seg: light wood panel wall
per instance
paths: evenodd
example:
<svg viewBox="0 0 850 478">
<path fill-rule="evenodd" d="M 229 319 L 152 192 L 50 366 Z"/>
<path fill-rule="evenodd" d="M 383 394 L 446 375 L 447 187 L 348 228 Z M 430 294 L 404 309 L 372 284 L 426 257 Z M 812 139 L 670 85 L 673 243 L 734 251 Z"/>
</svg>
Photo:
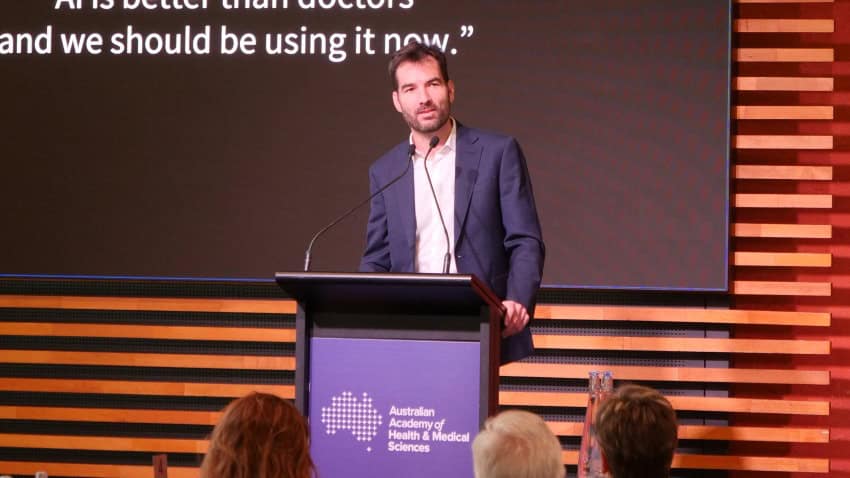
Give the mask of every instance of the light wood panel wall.
<svg viewBox="0 0 850 478">
<path fill-rule="evenodd" d="M 833 264 L 829 247 L 833 226 L 828 223 L 835 200 L 832 194 L 836 174 L 828 158 L 837 143 L 832 126 L 837 114 L 832 98 L 839 85 L 833 76 L 838 53 L 836 35 L 841 7 L 832 2 L 806 1 L 738 1 L 739 28 L 735 43 L 740 50 L 758 54 L 738 56 L 734 129 L 751 140 L 739 144 L 734 155 L 734 188 L 737 192 L 733 244 L 734 307 L 760 308 L 767 307 L 777 310 L 796 310 L 799 304 L 807 304 L 806 310 L 827 311 L 833 286 L 824 280 Z M 789 447 L 783 456 L 780 448 L 757 443 L 733 442 L 732 453 L 760 454 L 785 460 L 791 472 L 812 472 L 807 466 L 794 467 L 805 460 L 818 460 L 823 463 L 821 473 L 833 475 L 835 471 L 824 457 L 831 456 L 829 440 L 825 438 L 823 447 L 811 446 Z M 793 390 L 807 389 L 822 402 L 828 397 L 829 384 L 811 387 L 754 387 L 738 384 L 731 387 L 734 394 L 760 399 L 782 399 Z M 732 330 L 748 338 L 766 338 L 829 337 L 829 329 L 811 331 L 806 327 L 764 329 L 743 324 Z M 757 367 L 759 363 L 778 363 L 760 356 L 747 356 L 732 361 L 738 366 Z M 742 426 L 765 423 L 747 414 L 733 416 L 732 425 Z M 797 417 L 795 425 L 832 423 L 832 420 L 816 420 Z M 797 369 L 801 361 L 789 357 L 787 367 Z M 748 476 L 747 472 L 735 472 L 733 476 Z M 796 394 L 794 399 L 805 400 L 807 396 Z M 775 417 L 776 424 L 785 421 L 782 417 Z"/>
<path fill-rule="evenodd" d="M 672 387 L 688 383 L 738 384 L 743 383 L 829 385 L 829 373 L 823 369 L 793 370 L 770 368 L 697 368 L 682 366 L 625 366 L 620 364 L 540 363 L 525 361 L 502 366 L 501 373 L 503 380 L 517 377 L 559 380 L 584 379 L 590 370 L 611 370 L 618 381 L 647 383 L 660 387 Z M 584 330 L 595 323 L 602 327 L 614 324 L 650 324 L 656 327 L 674 327 L 678 324 L 733 325 L 757 325 L 765 328 L 795 326 L 818 328 L 830 326 L 830 315 L 825 313 L 657 307 L 568 305 L 542 305 L 534 321 L 567 324 L 575 323 Z M 797 354 L 818 355 L 831 353 L 828 340 L 744 340 L 729 338 L 690 339 L 686 338 L 613 336 L 582 336 L 559 335 L 555 341 L 539 334 L 534 340 L 545 343 L 546 348 L 556 348 L 568 355 L 573 351 L 613 349 L 622 352 L 618 357 L 641 351 L 666 351 L 665 358 L 698 352 L 741 354 Z M 817 416 L 829 416 L 830 408 L 827 401 L 788 400 L 783 397 L 768 399 L 753 399 L 748 397 L 668 396 L 678 412 L 693 412 Z M 709 440 L 758 442 L 827 443 L 830 431 L 826 428 L 745 427 L 729 424 L 724 426 L 710 425 L 684 425 L 680 431 L 680 440 Z M 789 472 L 804 469 L 810 472 L 828 473 L 829 460 L 736 455 L 714 456 L 704 454 L 678 453 L 674 466 L 683 468 Z M 581 392 L 523 391 L 503 391 L 500 396 L 501 405 L 540 409 L 581 408 L 586 402 L 586 394 Z M 581 434 L 581 423 L 550 420 L 552 431 L 563 437 L 575 437 Z M 564 453 L 566 463 L 575 463 L 575 452 Z"/>
<path fill-rule="evenodd" d="M 732 245 L 730 294 L 734 297 L 776 297 L 780 302 L 797 297 L 827 298 L 833 293 L 829 282 L 784 280 L 784 271 L 832 268 L 831 253 L 796 250 L 796 241 L 805 240 L 807 244 L 833 237 L 831 224 L 799 221 L 797 212 L 832 209 L 833 195 L 809 192 L 808 185 L 833 181 L 834 171 L 830 165 L 788 164 L 783 158 L 801 151 L 830 151 L 836 144 L 832 134 L 788 134 L 793 129 L 781 122 L 830 121 L 836 117 L 833 105 L 804 102 L 800 93 L 832 92 L 836 80 L 823 74 L 790 76 L 791 71 L 805 71 L 804 65 L 834 62 L 835 48 L 823 48 L 835 26 L 835 18 L 765 18 L 765 11 L 774 3 L 781 15 L 788 15 L 782 4 L 833 2 L 782 0 L 738 0 L 734 57 L 738 65 L 732 84 L 739 100 L 733 106 L 733 120 L 748 127 L 737 127 L 733 142 Z M 536 342 L 547 350 L 546 361 L 511 364 L 502 368 L 502 378 L 576 380 L 592 369 L 610 369 L 618 379 L 670 386 L 683 383 L 728 383 L 733 391 L 738 384 L 805 385 L 825 387 L 831 383 L 828 370 L 814 368 L 805 370 L 762 367 L 715 369 L 607 364 L 551 363 L 553 348 L 568 355 L 595 347 L 627 354 L 660 349 L 674 355 L 677 350 L 670 341 L 680 344 L 679 351 L 728 352 L 732 365 L 739 354 L 749 357 L 804 354 L 811 355 L 830 354 L 830 341 L 755 339 L 752 334 L 742 342 L 734 337 L 737 326 L 764 332 L 765 337 L 781 334 L 789 328 L 829 328 L 829 313 L 767 310 L 727 310 L 567 305 L 544 305 L 536 311 L 535 322 L 577 323 L 578 329 L 613 323 L 671 326 L 678 324 L 728 324 L 731 338 L 679 339 L 621 336 L 537 335 Z M 739 426 L 734 418 L 728 425 L 682 425 L 679 438 L 731 441 L 731 452 L 725 455 L 678 453 L 674 468 L 736 471 L 736 477 L 774 472 L 830 474 L 828 458 L 741 453 L 736 443 L 754 444 L 771 442 L 829 444 L 829 430 L 825 427 L 786 427 L 787 416 L 828 416 L 831 404 L 824 400 L 790 400 L 780 394 L 768 398 L 747 396 L 705 397 L 671 396 L 678 412 L 725 411 L 737 418 L 769 414 L 774 427 Z M 583 394 L 544 390 L 502 392 L 501 403 L 546 411 L 548 407 L 581 407 Z M 562 438 L 580 436 L 582 425 L 568 421 L 549 421 L 551 429 Z M 819 47 L 801 46 L 798 34 L 824 34 L 812 41 Z M 790 222 L 756 222 L 743 217 L 794 217 Z M 749 11 L 740 4 L 762 4 L 757 17 L 747 18 Z M 566 451 L 563 458 L 569 463 L 576 463 L 575 451 Z M 779 125 L 775 133 L 754 123 Z M 759 35 L 771 35 L 775 45 L 759 40 Z M 756 238 L 763 249 L 750 247 Z M 772 365 L 786 361 L 764 360 Z M 781 158 L 771 163 L 770 156 Z"/>
<path fill-rule="evenodd" d="M 40 470 L 55 476 L 114 477 L 151 475 L 151 466 L 125 464 L 129 457 L 167 453 L 173 476 L 197 476 L 197 468 L 207 447 L 206 437 L 220 416 L 220 411 L 230 400 L 258 390 L 290 399 L 294 397 L 294 319 L 295 304 L 288 300 L 256 300 L 209 298 L 30 295 L 0 295 L 0 446 L 0 474 L 30 474 Z M 68 457 L 82 454 L 84 458 L 66 462 Z"/>
<path fill-rule="evenodd" d="M 607 327 L 612 323 L 687 324 L 826 327 L 830 322 L 829 314 L 804 312 L 744 311 L 682 307 L 632 307 L 541 304 L 536 321 L 540 323 L 595 323 Z M 583 380 L 591 369 L 612 369 L 618 380 L 671 384 L 706 383 L 829 384 L 829 373 L 819 370 L 746 369 L 534 363 L 526 361 L 507 365 L 500 370 L 503 380 L 522 378 Z M 64 366 L 175 367 L 187 369 L 292 370 L 294 364 L 289 356 L 257 357 L 229 354 L 106 352 L 0 349 L 0 363 Z M 4 321 L 1 334 L 13 337 L 61 337 L 197 341 L 254 340 L 261 336 L 271 343 L 292 343 L 292 328 L 181 326 L 33 322 L 31 313 L 24 322 Z M 720 354 L 829 354 L 829 341 L 741 340 L 731 338 L 597 337 L 536 334 L 537 348 L 562 351 L 611 349 L 626 353 L 664 350 L 673 353 L 683 349 Z M 191 397 L 237 397 L 256 389 L 290 398 L 295 394 L 291 385 L 172 382 L 152 380 L 81 380 L 74 378 L 15 378 L 0 378 L 0 390 L 14 392 Z M 0 407 L 0 420 L 38 422 L 123 424 L 212 426 L 219 416 L 218 410 L 136 409 L 120 408 L 16 405 Z M 184 454 L 200 457 L 206 446 L 203 435 L 184 438 L 158 438 L 61 434 L 0 433 L 0 447 L 12 448 Z M 187 313 L 219 309 L 218 300 L 153 300 L 101 297 L 57 297 L 0 295 L 0 309 L 25 311 L 64 310 L 126 311 L 132 302 L 128 313 L 166 310 Z M 670 396 L 679 412 L 740 413 L 827 416 L 830 404 L 816 401 L 756 400 L 741 397 Z M 757 441 L 795 443 L 824 443 L 829 437 L 827 429 L 689 425 L 682 428 L 682 440 Z M 683 453 L 677 456 L 677 467 L 699 469 L 705 467 L 767 471 L 786 471 L 797 468 L 823 472 L 829 464 L 822 460 L 795 461 L 778 458 L 704 455 Z M 584 392 L 501 391 L 501 406 L 566 409 L 581 409 L 587 400 Z M 41 463 L 52 474 L 70 473 L 82 476 L 134 476 L 144 468 L 93 464 Z M 582 423 L 550 420 L 551 429 L 566 439 L 580 437 Z M 246 302 L 226 313 L 263 314 L 270 310 L 266 302 Z M 33 465 L 6 459 L 0 466 L 13 473 L 29 469 Z M 273 310 L 292 311 L 291 301 L 275 301 Z M 191 474 L 194 467 L 173 467 L 178 474 Z M 574 464 L 575 452 L 564 453 L 565 463 Z"/>
</svg>

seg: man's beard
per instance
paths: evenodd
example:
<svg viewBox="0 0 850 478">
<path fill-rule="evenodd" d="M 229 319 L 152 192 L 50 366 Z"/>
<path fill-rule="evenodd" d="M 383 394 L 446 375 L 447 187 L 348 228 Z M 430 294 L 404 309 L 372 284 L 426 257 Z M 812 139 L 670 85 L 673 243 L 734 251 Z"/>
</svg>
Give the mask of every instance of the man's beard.
<svg viewBox="0 0 850 478">
<path fill-rule="evenodd" d="M 448 108 L 439 108 L 438 106 L 436 111 L 438 115 L 436 119 L 425 124 L 417 119 L 417 114 L 411 115 L 406 112 L 402 113 L 405 121 L 412 130 L 423 134 L 434 133 L 443 127 L 448 121 L 450 116 L 450 112 Z"/>
</svg>

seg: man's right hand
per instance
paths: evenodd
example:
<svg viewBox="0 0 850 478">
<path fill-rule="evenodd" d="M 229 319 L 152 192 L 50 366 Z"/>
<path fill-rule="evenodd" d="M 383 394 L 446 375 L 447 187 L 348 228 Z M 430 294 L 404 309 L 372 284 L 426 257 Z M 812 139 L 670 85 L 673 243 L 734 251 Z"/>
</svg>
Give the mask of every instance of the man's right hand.
<svg viewBox="0 0 850 478">
<path fill-rule="evenodd" d="M 504 327 L 502 333 L 502 337 L 506 337 L 517 334 L 523 330 L 528 323 L 530 318 L 525 306 L 515 301 L 508 300 L 501 302 L 505 309 L 504 322 Z"/>
</svg>

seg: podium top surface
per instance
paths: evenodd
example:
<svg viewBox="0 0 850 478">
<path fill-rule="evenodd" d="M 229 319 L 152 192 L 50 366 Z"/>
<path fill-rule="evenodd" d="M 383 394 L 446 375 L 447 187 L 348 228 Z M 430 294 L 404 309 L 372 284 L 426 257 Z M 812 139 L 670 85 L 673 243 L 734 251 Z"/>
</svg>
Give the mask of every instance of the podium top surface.
<svg viewBox="0 0 850 478">
<path fill-rule="evenodd" d="M 275 274 L 276 283 L 289 295 L 301 303 L 332 305 L 332 304 L 369 306 L 379 304 L 383 307 L 392 306 L 414 306 L 419 307 L 425 304 L 437 304 L 446 308 L 477 308 L 485 305 L 501 307 L 501 301 L 484 282 L 472 275 L 456 274 L 347 273 L 315 272 L 281 272 Z"/>
</svg>

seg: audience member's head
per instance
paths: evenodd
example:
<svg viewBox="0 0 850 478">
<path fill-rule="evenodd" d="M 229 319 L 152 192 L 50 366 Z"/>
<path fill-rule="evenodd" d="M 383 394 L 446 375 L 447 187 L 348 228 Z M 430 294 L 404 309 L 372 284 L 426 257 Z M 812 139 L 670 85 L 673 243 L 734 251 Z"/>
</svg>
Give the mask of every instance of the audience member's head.
<svg viewBox="0 0 850 478">
<path fill-rule="evenodd" d="M 603 457 L 613 478 L 661 478 L 669 476 L 672 459 L 677 443 L 677 430 L 676 415 L 669 401 L 658 392 L 646 387 L 635 385 L 626 385 L 621 387 L 611 396 L 601 403 L 597 411 L 595 429 L 598 442 L 601 448 Z"/>
<path fill-rule="evenodd" d="M 475 478 L 562 478 L 566 475 L 562 459 L 562 448 L 557 438 L 548 427 L 541 417 L 529 412 L 517 410 L 508 410 L 488 419 L 485 423 L 484 428 L 475 439 L 472 446 L 473 452 Z"/>
<path fill-rule="evenodd" d="M 305 420 L 292 404 L 274 395 L 254 392 L 233 402 L 226 408 L 212 434 L 209 449 L 201 467 L 200 478 L 309 478 L 314 476 L 314 468 L 309 452 L 308 432 Z"/>
</svg>

